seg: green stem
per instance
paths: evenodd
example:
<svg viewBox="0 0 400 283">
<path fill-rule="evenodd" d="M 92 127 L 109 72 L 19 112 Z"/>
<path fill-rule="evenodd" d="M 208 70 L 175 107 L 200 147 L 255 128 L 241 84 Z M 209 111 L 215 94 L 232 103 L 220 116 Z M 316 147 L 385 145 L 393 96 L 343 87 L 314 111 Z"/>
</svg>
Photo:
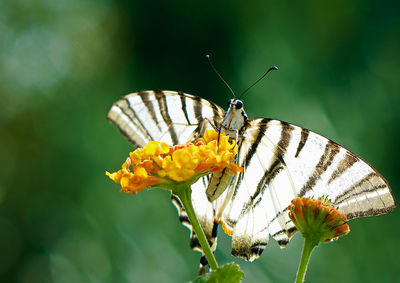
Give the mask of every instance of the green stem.
<svg viewBox="0 0 400 283">
<path fill-rule="evenodd" d="M 190 187 L 181 190 L 177 193 L 175 192 L 178 196 L 182 202 L 187 214 L 194 231 L 198 238 L 203 251 L 205 255 L 212 270 L 215 270 L 219 267 L 213 253 L 208 243 L 208 241 L 198 220 L 193 208 L 191 198 L 191 191 Z"/>
<path fill-rule="evenodd" d="M 303 283 L 305 278 L 305 276 L 310 258 L 312 252 L 315 246 L 317 246 L 319 242 L 319 240 L 312 239 L 312 237 L 309 237 L 305 236 L 304 239 L 305 239 L 303 249 L 299 266 L 297 274 L 295 283 Z"/>
</svg>

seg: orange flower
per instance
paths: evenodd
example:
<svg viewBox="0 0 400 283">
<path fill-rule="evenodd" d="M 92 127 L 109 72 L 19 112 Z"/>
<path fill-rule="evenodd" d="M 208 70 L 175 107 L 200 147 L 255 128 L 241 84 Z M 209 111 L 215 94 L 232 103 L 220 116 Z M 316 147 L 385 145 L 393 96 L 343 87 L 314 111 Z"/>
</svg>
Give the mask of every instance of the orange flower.
<svg viewBox="0 0 400 283">
<path fill-rule="evenodd" d="M 135 194 L 139 191 L 143 191 L 147 187 L 149 187 L 158 184 L 161 180 L 155 176 L 150 176 L 144 167 L 137 166 L 133 168 L 133 172 L 131 172 L 129 168 L 131 164 L 131 159 L 127 158 L 126 162 L 123 163 L 122 169 L 114 173 L 106 172 L 106 175 L 115 182 L 121 184 L 121 191 Z"/>
<path fill-rule="evenodd" d="M 298 230 L 302 233 L 304 237 L 309 237 L 318 238 L 320 242 L 329 242 L 333 240 L 337 240 L 339 236 L 345 235 L 351 231 L 347 222 L 347 217 L 336 209 L 330 205 L 330 201 L 325 198 L 321 200 L 316 200 L 305 197 L 292 199 L 292 204 L 288 206 L 289 211 L 289 215 L 291 219 L 296 226 Z"/>
<path fill-rule="evenodd" d="M 170 147 L 166 143 L 155 141 L 151 141 L 143 147 L 131 152 L 125 163 L 122 164 L 122 169 L 114 173 L 105 172 L 113 181 L 121 185 L 121 191 L 135 194 L 147 187 L 160 187 L 172 189 L 179 182 L 187 182 L 188 186 L 198 180 L 198 178 L 207 174 L 221 170 L 225 168 L 229 168 L 236 174 L 244 169 L 232 162 L 237 153 L 237 146 L 234 142 L 230 142 L 228 136 L 221 132 L 219 141 L 217 141 L 218 137 L 218 133 L 212 130 L 206 130 L 204 137 L 200 138 L 192 143 Z"/>
</svg>

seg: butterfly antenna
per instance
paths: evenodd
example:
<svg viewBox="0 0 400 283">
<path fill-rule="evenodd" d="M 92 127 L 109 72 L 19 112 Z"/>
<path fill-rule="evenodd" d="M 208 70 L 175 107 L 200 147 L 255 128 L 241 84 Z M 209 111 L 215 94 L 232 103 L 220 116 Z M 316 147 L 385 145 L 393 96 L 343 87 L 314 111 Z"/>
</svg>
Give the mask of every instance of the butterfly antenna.
<svg viewBox="0 0 400 283">
<path fill-rule="evenodd" d="M 218 136 L 217 143 L 217 147 L 219 150 L 219 146 L 220 136 L 222 127 L 221 124 L 218 130 Z"/>
<path fill-rule="evenodd" d="M 210 56 L 211 55 L 207 55 L 205 56 L 211 66 L 214 71 L 222 81 L 228 88 L 232 94 L 235 99 L 236 97 L 232 89 L 219 73 L 214 66 L 211 61 Z"/>
<path fill-rule="evenodd" d="M 274 70 L 278 70 L 278 67 L 274 66 L 272 67 L 271 67 L 258 79 L 251 85 L 245 90 L 242 92 L 238 99 L 240 100 L 241 97 L 249 90 L 260 81 L 271 71 Z"/>
</svg>

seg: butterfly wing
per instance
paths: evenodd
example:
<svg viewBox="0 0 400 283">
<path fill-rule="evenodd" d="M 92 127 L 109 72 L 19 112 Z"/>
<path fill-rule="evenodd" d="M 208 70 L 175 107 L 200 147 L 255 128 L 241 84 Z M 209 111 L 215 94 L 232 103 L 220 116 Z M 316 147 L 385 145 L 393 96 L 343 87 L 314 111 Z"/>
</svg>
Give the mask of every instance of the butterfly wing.
<svg viewBox="0 0 400 283">
<path fill-rule="evenodd" d="M 258 258 L 265 247 L 270 235 L 284 248 L 296 231 L 295 227 L 289 218 L 287 208 L 293 198 L 299 196 L 314 197 L 327 196 L 340 211 L 346 214 L 349 219 L 356 217 L 378 215 L 392 210 L 395 206 L 395 201 L 388 185 L 384 178 L 369 165 L 354 154 L 339 145 L 324 137 L 306 129 L 277 120 L 265 119 L 251 119 L 247 127 L 239 154 L 239 165 L 245 168 L 243 173 L 238 175 L 233 185 L 223 194 L 222 199 L 217 200 L 217 221 L 222 222 L 226 229 L 232 232 L 232 254 L 250 260 Z"/>
<path fill-rule="evenodd" d="M 203 127 L 209 126 L 210 122 L 214 124 L 220 123 L 225 114 L 224 110 L 215 104 L 199 97 L 180 92 L 166 91 L 144 91 L 136 93 L 128 94 L 120 100 L 113 104 L 107 116 L 109 120 L 117 126 L 121 132 L 133 145 L 142 147 L 152 140 L 165 142 L 170 145 L 183 144 L 200 134 Z"/>
<path fill-rule="evenodd" d="M 142 147 L 152 140 L 161 141 L 170 145 L 183 144 L 198 137 L 206 128 L 210 128 L 212 122 L 215 126 L 220 124 L 225 114 L 224 110 L 215 104 L 199 97 L 180 92 L 166 91 L 144 91 L 136 93 L 128 94 L 120 100 L 113 104 L 107 116 L 110 121 L 118 127 L 120 131 L 134 146 Z M 205 191 L 209 182 L 209 177 L 201 177 L 199 181 L 192 185 L 192 200 L 195 212 L 204 231 L 214 250 L 215 248 L 216 232 L 217 224 L 214 223 L 214 210 L 213 205 L 206 198 Z M 186 213 L 181 202 L 177 196 L 172 195 L 172 201 L 178 211 L 180 222 L 191 231 L 191 247 L 195 250 L 201 251 L 200 243 L 192 229 Z"/>
</svg>

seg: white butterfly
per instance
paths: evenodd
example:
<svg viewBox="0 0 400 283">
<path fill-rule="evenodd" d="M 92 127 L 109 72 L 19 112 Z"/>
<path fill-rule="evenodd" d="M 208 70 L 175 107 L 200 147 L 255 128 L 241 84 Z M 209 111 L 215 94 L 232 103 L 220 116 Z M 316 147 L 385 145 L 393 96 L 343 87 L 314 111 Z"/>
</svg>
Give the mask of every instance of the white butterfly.
<svg viewBox="0 0 400 283">
<path fill-rule="evenodd" d="M 182 144 L 202 135 L 207 128 L 215 127 L 219 128 L 238 142 L 239 148 L 237 163 L 244 168 L 243 172 L 234 177 L 228 169 L 208 177 L 204 177 L 192 186 L 192 201 L 197 215 L 207 237 L 215 250 L 217 226 L 221 224 L 225 231 L 232 234 L 232 255 L 244 258 L 251 261 L 258 258 L 267 244 L 270 234 L 282 248 L 286 245 L 297 230 L 288 216 L 287 208 L 293 198 L 300 196 L 320 197 L 324 195 L 331 199 L 334 205 L 350 219 L 357 217 L 377 215 L 389 212 L 395 207 L 395 200 L 385 179 L 368 164 L 345 148 L 322 136 L 308 130 L 282 121 L 263 118 L 248 119 L 243 108 L 243 102 L 237 99 L 231 99 L 226 113 L 222 108 L 211 102 L 196 96 L 172 91 L 143 91 L 128 95 L 114 104 L 108 113 L 108 117 L 119 129 L 133 145 L 142 147 L 151 140 L 163 141 L 171 145 Z M 190 223 L 178 197 L 172 196 L 173 203 L 177 206 L 181 222 L 191 230 Z M 201 251 L 196 235 L 192 231 L 191 238 L 191 248 Z"/>
</svg>

